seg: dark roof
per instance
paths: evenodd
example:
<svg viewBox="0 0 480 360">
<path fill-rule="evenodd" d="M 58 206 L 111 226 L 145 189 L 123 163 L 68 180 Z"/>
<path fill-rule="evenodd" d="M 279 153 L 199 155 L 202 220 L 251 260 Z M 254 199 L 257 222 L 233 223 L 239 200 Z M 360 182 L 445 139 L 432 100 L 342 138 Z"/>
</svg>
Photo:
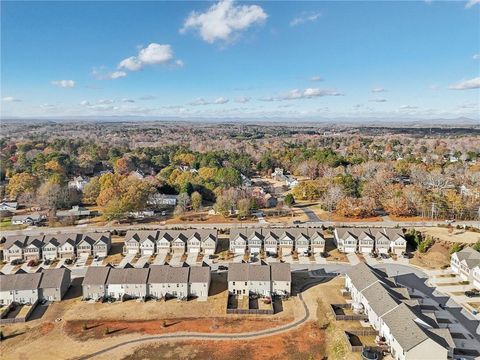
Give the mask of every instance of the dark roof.
<svg viewBox="0 0 480 360">
<path fill-rule="evenodd" d="M 109 272 L 111 268 L 107 266 L 106 267 L 94 266 L 90 266 L 87 270 L 86 274 L 82 283 L 82 285 L 103 285 L 105 284 L 109 274 Z"/>
<path fill-rule="evenodd" d="M 0 278 L 0 291 L 21 290 L 31 290 L 38 289 L 42 275 L 41 273 L 22 273 L 20 274 L 2 275 Z"/>
<path fill-rule="evenodd" d="M 290 264 L 286 263 L 272 263 L 270 264 L 271 272 L 271 280 L 274 281 L 286 281 L 291 282 L 291 268 Z"/>
<path fill-rule="evenodd" d="M 65 276 L 69 276 L 70 270 L 66 268 L 62 267 L 63 268 L 53 269 L 46 269 L 42 271 L 43 275 L 40 284 L 40 288 L 60 288 L 60 287 Z"/>
<path fill-rule="evenodd" d="M 205 283 L 209 282 L 211 274 L 210 273 L 210 269 L 209 267 L 197 266 L 192 266 L 191 268 L 190 266 L 190 271 L 189 282 L 192 283 Z"/>
</svg>

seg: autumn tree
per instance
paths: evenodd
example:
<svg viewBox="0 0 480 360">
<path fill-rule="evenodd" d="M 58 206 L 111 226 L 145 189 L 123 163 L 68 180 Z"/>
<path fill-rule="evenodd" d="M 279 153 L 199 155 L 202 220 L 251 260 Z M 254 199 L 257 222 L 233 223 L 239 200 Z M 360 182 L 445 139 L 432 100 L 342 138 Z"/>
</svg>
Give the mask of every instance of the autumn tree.
<svg viewBox="0 0 480 360">
<path fill-rule="evenodd" d="M 192 207 L 194 211 L 198 211 L 201 209 L 202 205 L 202 195 L 198 192 L 196 191 L 191 194 L 191 201 Z"/>
<path fill-rule="evenodd" d="M 20 195 L 24 193 L 35 193 L 38 185 L 38 178 L 35 176 L 28 173 L 22 172 L 24 173 L 19 173 L 12 176 L 9 181 L 7 188 L 7 193 L 11 199 L 16 199 Z"/>
</svg>

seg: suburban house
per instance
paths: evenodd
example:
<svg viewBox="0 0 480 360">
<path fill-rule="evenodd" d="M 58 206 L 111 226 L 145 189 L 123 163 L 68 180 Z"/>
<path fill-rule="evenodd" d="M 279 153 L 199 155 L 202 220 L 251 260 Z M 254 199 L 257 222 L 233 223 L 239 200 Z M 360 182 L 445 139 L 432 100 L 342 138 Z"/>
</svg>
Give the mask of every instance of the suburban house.
<svg viewBox="0 0 480 360">
<path fill-rule="evenodd" d="M 395 360 L 426 359 L 446 359 L 452 356 L 454 344 L 448 328 L 441 328 L 434 317 L 423 314 L 417 300 L 411 299 L 408 290 L 398 285 L 384 273 L 361 262 L 353 267 L 346 273 L 345 286 L 352 298 L 352 306 L 356 309 L 362 309 L 364 314 L 368 316 L 368 321 L 390 347 L 392 356 Z"/>
<path fill-rule="evenodd" d="M 155 251 L 154 247 L 150 249 L 151 242 L 155 243 L 158 232 L 156 231 L 141 231 L 129 230 L 126 234 L 125 241 L 123 249 L 123 255 L 131 254 L 135 255 L 140 254 L 141 246 L 142 242 L 148 239 L 147 243 L 145 244 L 144 249 L 148 251 L 151 250 L 153 255 Z"/>
<path fill-rule="evenodd" d="M 247 229 L 231 229 L 230 232 L 230 246 L 229 244 L 230 251 L 236 254 L 245 254 L 247 249 L 247 238 L 250 234 L 251 230 Z"/>
<path fill-rule="evenodd" d="M 285 295 L 289 295 L 291 291 L 291 279 L 290 264 L 284 263 L 274 263 L 269 265 L 263 264 L 239 263 L 230 263 L 229 266 L 227 279 L 228 283 L 228 290 L 230 294 L 241 296 L 247 296 L 250 294 L 255 294 L 268 297 L 272 294 Z"/>
<path fill-rule="evenodd" d="M 173 240 L 172 236 L 167 232 L 165 231 L 160 231 L 159 234 L 159 238 L 157 241 L 157 252 L 160 253 L 169 253 L 171 248 L 171 243 Z"/>
<path fill-rule="evenodd" d="M 150 196 L 147 202 L 148 205 L 161 206 L 176 206 L 177 204 L 178 195 L 158 194 L 158 193 Z"/>
<path fill-rule="evenodd" d="M 17 215 L 13 216 L 11 221 L 13 226 L 14 225 L 35 225 L 40 223 L 47 218 L 43 215 L 36 213 L 38 214 L 21 215 Z"/>
<path fill-rule="evenodd" d="M 173 240 L 171 243 L 171 249 L 173 253 L 185 253 L 186 249 L 187 236 L 183 233 L 177 231 L 173 236 Z"/>
<path fill-rule="evenodd" d="M 379 229 L 378 229 L 373 232 L 373 234 L 375 241 L 375 249 L 378 255 L 379 254 L 387 254 L 390 252 L 391 242 L 389 238 L 384 232 Z"/>
<path fill-rule="evenodd" d="M 281 251 L 282 255 L 284 255 L 291 254 L 293 250 L 294 246 L 294 242 L 295 236 L 291 231 L 285 230 L 275 230 L 278 235 L 280 231 L 279 240 L 279 247 Z"/>
<path fill-rule="evenodd" d="M 473 282 L 473 271 L 475 267 L 480 266 L 480 253 L 471 247 L 468 246 L 460 251 L 456 252 L 451 255 L 451 268 L 452 272 L 458 275 L 462 280 L 467 281 Z"/>
<path fill-rule="evenodd" d="M 83 235 L 82 239 L 86 239 L 88 238 L 93 240 L 93 256 L 98 257 L 106 257 L 110 251 L 111 245 L 111 236 L 110 232 L 102 232 L 98 233 L 88 233 Z"/>
<path fill-rule="evenodd" d="M 23 256 L 24 260 L 28 261 L 31 260 L 40 260 L 42 257 L 43 237 L 45 236 L 42 235 L 38 236 L 28 236 L 24 246 L 23 252 Z"/>
<path fill-rule="evenodd" d="M 193 266 L 189 268 L 190 270 L 188 283 L 189 287 L 189 295 L 197 297 L 197 299 L 203 301 L 208 299 L 209 291 L 211 280 L 211 276 L 210 267 L 206 266 Z"/>
<path fill-rule="evenodd" d="M 188 253 L 200 253 L 201 249 L 201 236 L 198 232 L 194 232 L 194 233 L 190 235 L 187 241 L 187 249 Z"/>
<path fill-rule="evenodd" d="M 310 240 L 309 236 L 305 233 L 301 232 L 297 236 L 295 240 L 295 250 L 299 256 L 308 256 L 310 249 Z"/>
<path fill-rule="evenodd" d="M 44 269 L 40 272 L 32 273 L 19 273 L 7 275 L 0 275 L 0 304 L 7 305 L 13 302 L 20 304 L 34 304 L 39 300 L 56 301 L 60 301 L 70 285 L 70 270 L 63 268 L 58 269 Z"/>
<path fill-rule="evenodd" d="M 217 234 L 215 230 L 215 232 L 209 231 L 207 235 L 202 238 L 201 247 L 205 255 L 212 255 L 215 253 L 217 245 Z"/>
<path fill-rule="evenodd" d="M 149 270 L 150 270 L 148 278 L 148 295 L 156 299 L 168 297 L 175 297 L 181 299 L 186 299 L 189 295 L 188 291 L 189 287 L 188 285 L 189 271 L 189 267 L 172 267 L 168 265 L 152 265 Z"/>
<path fill-rule="evenodd" d="M 334 242 L 340 252 L 349 253 L 356 253 L 358 244 L 357 235 L 357 229 L 351 228 L 335 228 L 334 233 Z"/>
<path fill-rule="evenodd" d="M 17 235 L 15 236 L 7 236 L 5 241 L 3 255 L 4 253 L 4 259 L 6 262 L 10 262 L 14 260 L 23 260 L 23 251 L 25 244 L 27 240 L 27 236 L 21 235 Z"/>
<path fill-rule="evenodd" d="M 406 252 L 407 242 L 404 235 L 402 230 L 400 229 L 384 229 L 383 231 L 389 239 L 390 241 L 390 252 L 399 255 L 405 252 Z"/>
<path fill-rule="evenodd" d="M 49 301 L 61 301 L 65 294 L 69 288 L 71 283 L 71 271 L 66 268 L 62 267 L 57 269 L 44 269 L 42 272 L 42 277 L 40 283 L 40 298 Z"/>
<path fill-rule="evenodd" d="M 56 216 L 59 217 L 76 217 L 74 218 L 87 217 L 93 214 L 92 213 L 91 211 L 85 208 L 76 205 L 71 208 L 72 209 L 64 210 L 59 210 L 56 212 Z"/>
<path fill-rule="evenodd" d="M 83 192 L 84 189 L 87 184 L 88 184 L 89 180 L 87 177 L 84 177 L 80 175 L 75 177 L 70 181 L 68 183 L 68 187 L 76 189 L 78 191 Z"/>
<path fill-rule="evenodd" d="M 312 235 L 310 237 L 311 246 L 311 250 L 314 255 L 324 253 L 325 251 L 325 239 L 321 231 L 314 231 Z"/>
<path fill-rule="evenodd" d="M 291 292 L 291 268 L 289 263 L 270 263 L 271 274 L 272 294 L 283 296 L 289 296 Z"/>
<path fill-rule="evenodd" d="M 96 301 L 104 299 L 107 295 L 106 283 L 111 267 L 109 266 L 102 267 L 98 266 L 89 266 L 82 283 L 82 299 L 87 300 L 91 299 Z"/>
<path fill-rule="evenodd" d="M 291 189 L 291 188 L 295 187 L 299 183 L 297 179 L 291 175 L 286 175 L 285 178 L 285 183 L 287 187 Z"/>
<path fill-rule="evenodd" d="M 14 201 L 1 201 L 0 204 L 0 211 L 8 211 L 13 212 L 17 210 L 18 208 L 18 202 Z"/>
<path fill-rule="evenodd" d="M 253 254 L 259 254 L 262 247 L 262 242 L 263 236 L 262 236 L 260 231 L 254 231 L 252 232 L 251 232 L 247 239 L 248 248 L 250 252 L 251 256 Z"/>
<path fill-rule="evenodd" d="M 146 231 L 141 233 L 140 240 L 139 249 L 140 247 L 140 253 L 142 256 L 149 255 L 151 255 L 150 256 L 155 254 L 155 250 L 156 242 L 158 236 L 158 232 L 156 231 Z"/>
<path fill-rule="evenodd" d="M 21 304 L 35 304 L 39 299 L 39 287 L 42 275 L 42 273 L 17 273 L 19 274 L 0 275 L 0 304 L 4 305 L 8 305 L 14 302 Z"/>
<path fill-rule="evenodd" d="M 472 284 L 476 289 L 480 290 L 480 265 L 478 265 L 473 268 L 473 279 Z"/>
<path fill-rule="evenodd" d="M 267 232 L 264 238 L 264 249 L 267 254 L 267 255 L 276 254 L 277 254 L 279 245 L 278 236 L 272 231 L 267 231 Z"/>
<path fill-rule="evenodd" d="M 136 298 L 144 300 L 147 295 L 147 281 L 149 272 L 149 268 L 113 268 L 110 269 L 106 283 L 107 289 L 107 296 L 118 300 L 122 300 L 128 298 Z"/>
<path fill-rule="evenodd" d="M 359 252 L 364 254 L 373 253 L 375 244 L 375 242 L 374 238 L 369 229 L 366 229 L 356 233 L 356 235 L 358 242 L 358 250 Z"/>
<path fill-rule="evenodd" d="M 76 246 L 81 239 L 82 235 L 80 234 L 60 234 L 55 236 L 58 241 L 59 246 L 58 247 L 58 257 L 61 259 L 74 258 L 76 254 Z"/>
<path fill-rule="evenodd" d="M 95 239 L 89 236 L 82 236 L 78 243 L 77 244 L 76 249 L 77 247 L 77 255 L 80 256 L 83 254 L 85 254 L 89 256 L 93 254 L 93 247 L 95 243 Z"/>
</svg>

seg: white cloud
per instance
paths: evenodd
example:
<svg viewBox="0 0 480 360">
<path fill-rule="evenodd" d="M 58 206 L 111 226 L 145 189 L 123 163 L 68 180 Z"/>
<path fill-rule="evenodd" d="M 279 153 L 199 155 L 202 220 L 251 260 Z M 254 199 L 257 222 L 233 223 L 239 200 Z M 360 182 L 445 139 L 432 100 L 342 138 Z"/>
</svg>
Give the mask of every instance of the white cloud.
<svg viewBox="0 0 480 360">
<path fill-rule="evenodd" d="M 470 0 L 466 3 L 465 7 L 468 8 L 470 8 L 475 5 L 478 4 L 480 4 L 480 0 Z"/>
<path fill-rule="evenodd" d="M 387 102 L 387 100 L 385 99 L 371 99 L 368 101 L 373 102 L 377 102 L 381 103 L 383 102 Z"/>
<path fill-rule="evenodd" d="M 374 93 L 381 93 L 387 91 L 382 87 L 376 87 L 371 90 Z"/>
<path fill-rule="evenodd" d="M 101 99 L 97 101 L 97 104 L 112 104 L 113 102 L 113 100 L 107 99 Z"/>
<path fill-rule="evenodd" d="M 323 81 L 323 78 L 319 76 L 313 76 L 309 79 L 312 81 L 316 81 L 315 82 L 319 81 Z"/>
<path fill-rule="evenodd" d="M 249 97 L 244 96 L 240 96 L 240 97 L 235 98 L 235 102 L 240 103 L 245 103 L 249 102 L 251 98 Z"/>
<path fill-rule="evenodd" d="M 322 13 L 318 12 L 304 12 L 293 18 L 290 22 L 290 26 L 295 26 L 306 23 L 307 22 L 314 22 L 320 18 Z"/>
<path fill-rule="evenodd" d="M 109 77 L 112 79 L 116 79 L 121 78 L 127 76 L 127 73 L 124 71 L 115 71 L 111 73 L 110 72 Z"/>
<path fill-rule="evenodd" d="M 202 105 L 206 105 L 211 104 L 203 98 L 197 98 L 196 100 L 190 103 L 190 105 L 197 106 Z"/>
<path fill-rule="evenodd" d="M 228 99 L 224 97 L 220 97 L 216 99 L 215 98 L 214 104 L 224 104 L 229 102 L 229 99 Z"/>
<path fill-rule="evenodd" d="M 275 98 L 271 97 L 262 97 L 257 99 L 260 101 L 267 102 L 269 102 L 275 101 Z"/>
<path fill-rule="evenodd" d="M 401 107 L 400 105 L 400 110 L 414 110 L 418 109 L 418 106 L 406 105 L 402 105 Z"/>
<path fill-rule="evenodd" d="M 83 106 L 89 106 L 91 105 L 89 101 L 85 100 L 84 100 L 80 102 L 80 105 Z"/>
<path fill-rule="evenodd" d="M 20 102 L 23 100 L 10 96 L 6 96 L 1 98 L 2 102 Z"/>
<path fill-rule="evenodd" d="M 480 60 L 480 54 L 474 54 L 472 58 L 475 60 Z"/>
<path fill-rule="evenodd" d="M 134 103 L 135 101 L 135 100 L 127 98 L 123 98 L 121 101 L 125 103 Z"/>
<path fill-rule="evenodd" d="M 147 65 L 157 65 L 170 63 L 174 58 L 174 54 L 171 46 L 167 44 L 163 44 L 151 43 L 147 47 L 140 49 L 137 55 L 129 57 L 121 61 L 118 65 L 118 69 L 123 69 L 131 71 L 138 71 L 142 69 Z M 174 61 L 177 66 L 183 66 L 184 64 L 182 60 L 178 59 Z M 117 71 L 116 73 L 121 75 L 119 77 L 127 76 L 124 71 Z"/>
<path fill-rule="evenodd" d="M 343 95 L 335 90 L 327 89 L 311 88 L 307 88 L 302 91 L 298 89 L 294 89 L 290 91 L 286 94 L 276 99 L 277 100 L 285 100 L 304 99 L 327 96 L 339 96 Z"/>
<path fill-rule="evenodd" d="M 462 90 L 475 89 L 480 88 L 480 77 L 478 77 L 468 80 L 464 80 L 450 86 L 449 85 L 449 89 L 458 90 Z"/>
<path fill-rule="evenodd" d="M 53 85 L 62 88 L 71 88 L 75 87 L 75 81 L 71 80 L 55 80 L 50 83 Z"/>
<path fill-rule="evenodd" d="M 213 43 L 218 40 L 227 41 L 231 41 L 238 33 L 256 23 L 261 23 L 266 20 L 268 16 L 260 6 L 256 5 L 235 5 L 233 0 L 223 0 L 213 5 L 203 13 L 192 12 L 185 21 L 183 26 L 179 31 L 183 33 L 190 29 L 198 30 L 200 35 L 203 40 L 209 43 Z"/>
</svg>

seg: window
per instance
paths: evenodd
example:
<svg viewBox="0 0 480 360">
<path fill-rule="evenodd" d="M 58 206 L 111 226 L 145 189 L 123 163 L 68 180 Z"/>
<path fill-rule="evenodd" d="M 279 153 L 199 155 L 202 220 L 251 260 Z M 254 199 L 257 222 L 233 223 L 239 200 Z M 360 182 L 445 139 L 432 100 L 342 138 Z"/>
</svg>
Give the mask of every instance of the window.
<svg viewBox="0 0 480 360">
<path fill-rule="evenodd" d="M 235 285 L 235 281 L 231 282 L 234 284 L 232 285 Z"/>
</svg>

